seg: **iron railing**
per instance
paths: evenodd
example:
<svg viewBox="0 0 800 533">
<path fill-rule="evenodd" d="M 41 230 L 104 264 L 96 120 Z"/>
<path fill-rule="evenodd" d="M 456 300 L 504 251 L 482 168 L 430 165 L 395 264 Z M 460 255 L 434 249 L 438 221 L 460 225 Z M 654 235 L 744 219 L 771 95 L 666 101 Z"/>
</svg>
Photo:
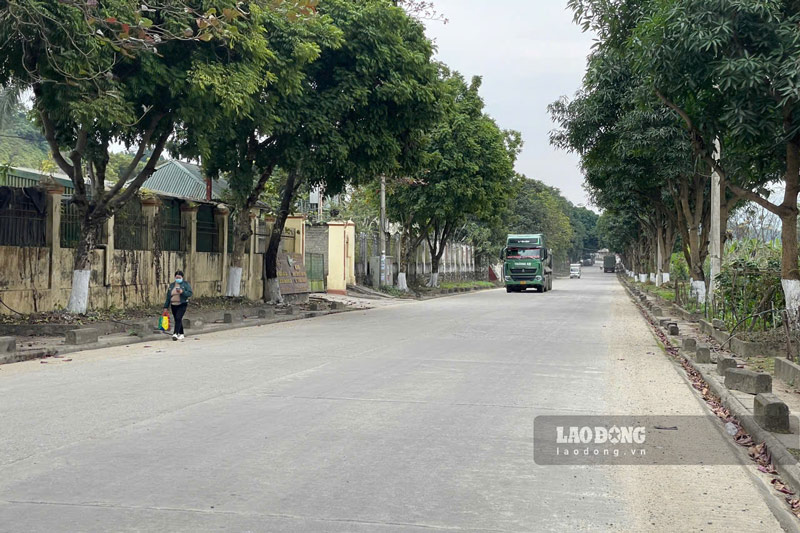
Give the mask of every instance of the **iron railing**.
<svg viewBox="0 0 800 533">
<path fill-rule="evenodd" d="M 47 223 L 46 214 L 41 212 L 30 199 L 23 195 L 21 190 L 15 189 L 15 193 L 6 208 L 0 209 L 0 246 L 41 247 L 46 246 L 46 231 Z"/>
</svg>

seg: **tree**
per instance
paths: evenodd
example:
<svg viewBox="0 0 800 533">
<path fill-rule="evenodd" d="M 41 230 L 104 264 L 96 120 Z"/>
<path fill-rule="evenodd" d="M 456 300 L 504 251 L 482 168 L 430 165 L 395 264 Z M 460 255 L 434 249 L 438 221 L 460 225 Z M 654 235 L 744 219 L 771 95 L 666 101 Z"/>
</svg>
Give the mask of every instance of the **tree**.
<svg viewBox="0 0 800 533">
<path fill-rule="evenodd" d="M 293 194 L 302 185 L 293 168 L 281 167 L 281 150 L 287 149 L 286 138 L 281 138 L 278 132 L 287 125 L 281 124 L 284 120 L 293 127 L 301 128 L 292 99 L 303 94 L 315 83 L 310 77 L 309 65 L 320 58 L 322 51 L 341 48 L 342 34 L 326 14 L 290 21 L 279 13 L 268 9 L 251 13 L 255 23 L 262 29 L 267 45 L 263 51 L 269 55 L 257 63 L 244 65 L 236 80 L 252 86 L 239 105 L 219 113 L 213 112 L 230 97 L 220 84 L 212 80 L 207 83 L 216 90 L 202 104 L 206 112 L 196 114 L 197 123 L 180 139 L 178 151 L 201 157 L 206 174 L 214 179 L 224 174 L 230 187 L 228 201 L 233 205 L 232 251 L 227 279 L 226 296 L 239 297 L 246 245 L 252 234 L 250 211 L 261 201 L 268 186 L 276 194 L 289 183 Z M 283 203 L 279 197 L 274 209 L 279 218 L 271 234 L 279 239 L 283 231 L 283 223 L 295 204 L 291 196 L 286 202 L 286 216 L 282 215 Z M 273 251 L 267 255 L 277 254 L 277 242 Z M 209 123 L 209 116 L 217 118 Z"/>
<path fill-rule="evenodd" d="M 28 1 L 6 0 L 0 2 L 0 39 L 4 44 L 4 59 L 0 66 L 0 85 L 16 84 L 32 90 L 34 108 L 55 162 L 74 184 L 73 201 L 78 210 L 81 230 L 75 256 L 72 289 L 67 310 L 82 313 L 87 309 L 92 256 L 104 222 L 135 196 L 143 183 L 152 173 L 176 125 L 190 124 L 211 89 L 223 95 L 226 108 L 239 108 L 242 94 L 255 89 L 253 84 L 244 83 L 251 64 L 270 57 L 262 31 L 235 1 L 167 0 L 143 3 L 114 0 L 106 2 L 64 2 L 57 0 Z M 113 185 L 107 186 L 111 144 L 117 142 L 134 149 L 134 158 Z M 267 0 L 249 2 L 251 12 L 274 9 Z M 287 3 L 275 8 L 287 16 L 297 17 L 297 6 Z"/>
<path fill-rule="evenodd" d="M 655 93 L 682 121 L 691 139 L 695 155 L 721 176 L 723 186 L 739 197 L 758 204 L 781 218 L 783 248 L 781 266 L 782 286 L 795 323 L 800 309 L 800 277 L 797 248 L 797 203 L 800 184 L 800 72 L 796 59 L 800 50 L 797 27 L 800 16 L 795 1 L 741 2 L 733 0 L 682 0 L 657 5 L 638 30 L 635 41 L 640 70 L 650 78 Z M 773 203 L 763 191 L 763 186 L 777 179 L 783 184 L 784 192 L 782 203 Z M 721 155 L 713 148 L 717 140 L 722 146 Z"/>
<path fill-rule="evenodd" d="M 483 110 L 484 104 L 479 94 L 481 79 L 475 76 L 468 85 L 460 74 L 450 72 L 442 66 L 441 77 L 444 90 L 440 102 L 439 119 L 430 134 L 430 141 L 425 150 L 423 173 L 407 187 L 399 188 L 391 195 L 390 204 L 394 220 L 403 220 L 405 226 L 417 228 L 418 234 L 424 238 L 430 251 L 432 271 L 429 286 L 438 286 L 439 263 L 446 247 L 456 231 L 462 227 L 470 214 L 480 220 L 486 220 L 495 216 L 504 206 L 511 189 L 514 175 L 513 165 L 521 143 L 519 133 L 503 132 Z"/>
<path fill-rule="evenodd" d="M 545 235 L 549 247 L 553 250 L 555 261 L 563 263 L 567 260 L 572 247 L 574 232 L 568 213 L 568 202 L 561 195 L 557 189 L 550 187 L 539 181 L 527 178 L 523 176 L 517 176 L 517 185 L 515 189 L 515 196 L 512 200 L 512 216 L 510 222 L 510 233 L 525 234 L 534 234 L 541 233 Z"/>
<path fill-rule="evenodd" d="M 281 201 L 265 257 L 267 300 L 282 302 L 277 275 L 277 257 L 282 232 L 298 188 L 321 184 L 329 195 L 340 192 L 346 183 L 358 184 L 381 174 L 402 174 L 414 158 L 416 146 L 432 119 L 436 97 L 436 68 L 430 61 L 432 50 L 421 25 L 400 9 L 383 0 L 322 0 L 317 7 L 321 20 L 333 24 L 323 34 L 324 39 L 298 49 L 301 54 L 315 56 L 313 61 L 306 61 L 295 84 L 285 87 L 268 87 L 254 105 L 266 106 L 250 120 L 235 124 L 229 136 L 236 152 L 212 164 L 212 169 L 224 172 L 242 172 L 243 194 L 256 194 L 277 168 L 285 170 L 286 178 L 281 189 Z M 256 169 L 259 180 L 253 179 L 250 169 Z"/>
</svg>

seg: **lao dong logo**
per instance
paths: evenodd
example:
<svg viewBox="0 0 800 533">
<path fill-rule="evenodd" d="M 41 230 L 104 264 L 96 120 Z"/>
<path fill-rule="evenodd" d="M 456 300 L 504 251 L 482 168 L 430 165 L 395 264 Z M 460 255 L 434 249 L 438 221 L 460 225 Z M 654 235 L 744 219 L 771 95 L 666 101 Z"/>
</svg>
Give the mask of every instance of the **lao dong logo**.
<svg viewBox="0 0 800 533">
<path fill-rule="evenodd" d="M 644 444 L 646 437 L 646 428 L 642 426 L 636 427 L 630 426 L 624 427 L 613 426 L 609 428 L 602 427 L 576 426 L 567 427 L 563 426 L 557 426 L 557 444 L 593 444 L 597 445 L 606 444 L 618 445 L 619 444 Z"/>
</svg>

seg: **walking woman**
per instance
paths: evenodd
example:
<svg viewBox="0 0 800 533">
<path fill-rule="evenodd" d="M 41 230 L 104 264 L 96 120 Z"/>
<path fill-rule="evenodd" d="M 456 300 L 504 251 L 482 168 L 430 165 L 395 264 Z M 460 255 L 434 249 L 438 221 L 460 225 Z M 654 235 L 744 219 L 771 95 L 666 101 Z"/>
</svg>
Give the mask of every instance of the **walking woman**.
<svg viewBox="0 0 800 533">
<path fill-rule="evenodd" d="M 187 308 L 189 299 L 193 294 L 191 286 L 184 278 L 183 271 L 179 270 L 175 272 L 175 280 L 169 286 L 164 307 L 165 312 L 171 306 L 172 313 L 174 318 L 173 340 L 184 340 L 184 333 L 182 320 Z"/>
</svg>

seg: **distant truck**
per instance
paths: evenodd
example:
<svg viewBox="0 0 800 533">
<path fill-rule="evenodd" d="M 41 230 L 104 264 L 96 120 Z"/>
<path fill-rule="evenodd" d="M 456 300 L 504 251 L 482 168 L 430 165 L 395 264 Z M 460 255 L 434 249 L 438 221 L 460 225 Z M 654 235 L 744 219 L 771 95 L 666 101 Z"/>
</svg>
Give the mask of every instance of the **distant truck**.
<svg viewBox="0 0 800 533">
<path fill-rule="evenodd" d="M 570 264 L 570 279 L 575 278 L 580 279 L 581 277 L 581 265 L 580 263 Z"/>
<path fill-rule="evenodd" d="M 617 264 L 615 255 L 605 255 L 603 262 L 603 273 L 612 273 L 616 272 L 616 264 Z"/>
<path fill-rule="evenodd" d="M 546 247 L 544 236 L 540 234 L 523 235 L 517 234 L 510 234 L 507 238 L 507 244 L 501 254 L 505 286 L 508 293 L 524 291 L 529 288 L 534 288 L 539 292 L 545 292 L 552 290 L 553 276 L 553 267 L 552 252 Z"/>
</svg>

